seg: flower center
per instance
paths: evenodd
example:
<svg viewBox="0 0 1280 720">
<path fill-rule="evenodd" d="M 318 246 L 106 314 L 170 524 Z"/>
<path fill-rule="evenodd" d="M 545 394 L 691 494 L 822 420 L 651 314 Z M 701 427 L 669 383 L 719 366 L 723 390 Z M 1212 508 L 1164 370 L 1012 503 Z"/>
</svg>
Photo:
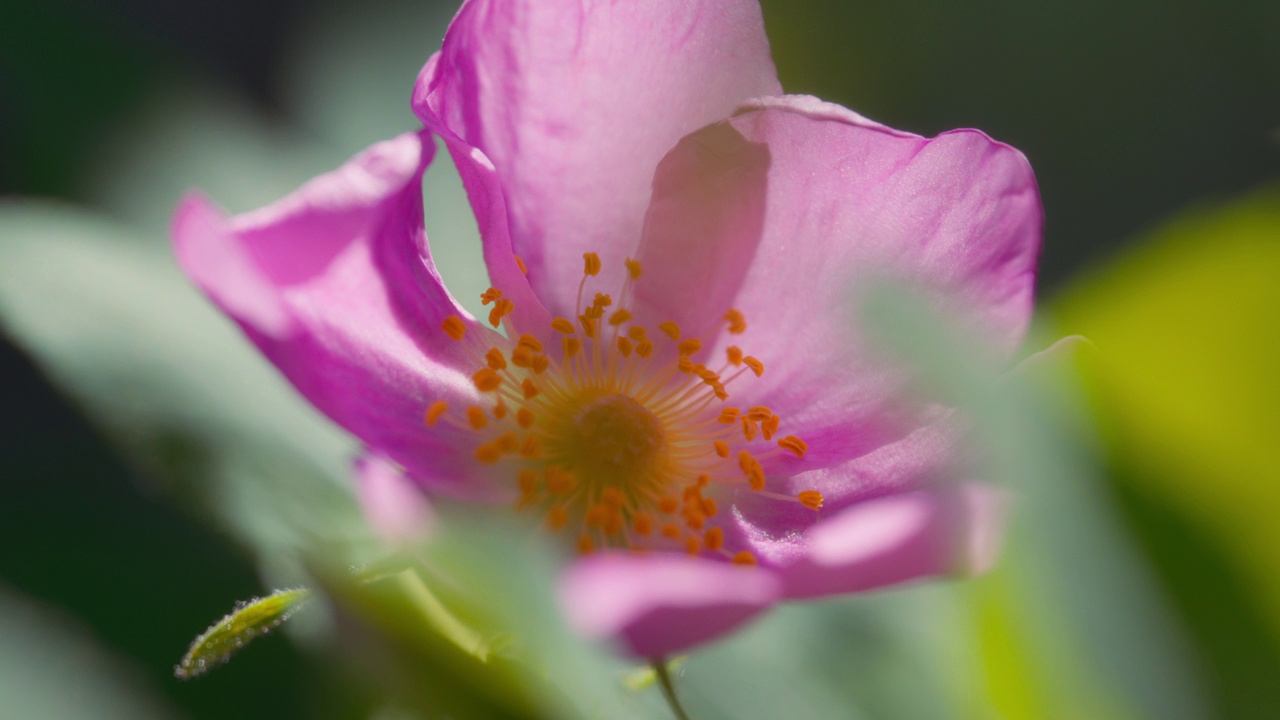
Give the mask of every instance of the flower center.
<svg viewBox="0 0 1280 720">
<path fill-rule="evenodd" d="M 561 431 L 564 438 L 562 447 L 550 446 L 551 454 L 560 454 L 569 460 L 569 470 L 583 478 L 593 478 L 607 485 L 627 487 L 656 470 L 662 459 L 666 433 L 659 419 L 643 405 L 629 395 L 612 394 L 589 401 L 565 423 Z"/>
<path fill-rule="evenodd" d="M 486 464 L 511 463 L 521 509 L 542 507 L 549 530 L 573 529 L 581 553 L 608 546 L 642 549 L 683 549 L 691 554 L 715 553 L 738 563 L 755 563 L 750 551 L 727 549 L 724 530 L 715 524 L 721 497 L 743 489 L 817 510 L 822 507 L 822 494 L 812 489 L 793 496 L 770 491 L 762 460 L 787 452 L 802 457 L 808 446 L 791 434 L 774 441 L 783 420 L 766 406 L 729 407 L 729 387 L 744 374 L 762 376 L 765 365 L 735 346 L 727 348 L 722 366 L 715 370 L 694 359 L 703 353 L 699 339 L 683 337 L 675 322 L 662 322 L 656 342 L 623 305 L 642 272 L 639 261 L 626 260 L 628 274 L 615 310 L 611 295 L 597 292 L 589 303 L 582 302 L 587 282 L 601 270 L 599 257 L 587 252 L 577 303 L 580 313 L 575 321 L 555 317 L 547 333 L 521 333 L 510 317 L 515 304 L 493 287 L 480 296 L 490 309 L 489 324 L 507 329 L 507 339 L 490 332 L 469 333 L 467 323 L 456 315 L 444 320 L 442 331 L 461 344 L 477 368 L 471 378 L 487 403 L 468 407 L 460 418 L 441 400 L 427 407 L 425 421 L 430 428 L 442 421 L 477 433 L 476 460 Z M 743 334 L 747 323 L 740 312 L 730 309 L 724 316 L 729 334 Z"/>
</svg>

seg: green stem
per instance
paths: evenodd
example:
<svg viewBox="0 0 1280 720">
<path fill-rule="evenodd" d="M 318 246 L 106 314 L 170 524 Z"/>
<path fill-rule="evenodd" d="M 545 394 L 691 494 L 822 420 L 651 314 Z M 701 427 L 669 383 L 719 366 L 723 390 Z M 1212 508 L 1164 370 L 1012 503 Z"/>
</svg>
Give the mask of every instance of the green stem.
<svg viewBox="0 0 1280 720">
<path fill-rule="evenodd" d="M 673 713 L 677 720 L 690 720 L 677 698 L 666 658 L 653 658 L 650 662 L 664 696 Z"/>
</svg>

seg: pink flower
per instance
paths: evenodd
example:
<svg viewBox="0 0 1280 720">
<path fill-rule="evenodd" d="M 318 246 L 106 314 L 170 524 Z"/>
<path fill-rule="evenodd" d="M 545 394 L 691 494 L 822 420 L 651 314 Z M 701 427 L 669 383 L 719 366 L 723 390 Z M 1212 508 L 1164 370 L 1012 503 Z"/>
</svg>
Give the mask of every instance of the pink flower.
<svg viewBox="0 0 1280 720">
<path fill-rule="evenodd" d="M 928 139 L 884 127 L 837 106 L 780 91 L 755 0 L 626 3 L 470 0 L 419 77 L 412 104 L 426 129 L 380 143 L 266 208 L 229 218 L 199 195 L 183 200 L 173 227 L 180 264 L 309 401 L 367 444 L 379 488 L 397 471 L 429 494 L 514 503 L 585 554 L 570 564 L 562 585 L 568 618 L 587 634 L 618 637 L 637 656 L 659 656 L 713 639 L 782 600 L 867 590 L 922 577 L 980 569 L 992 556 L 999 493 L 949 477 L 952 438 L 947 409 L 904 401 L 905 371 L 881 363 L 858 335 L 849 292 L 868 273 L 895 276 L 942 293 L 1000 357 L 1020 344 L 1031 310 L 1042 215 L 1035 180 L 1023 155 L 975 130 L 958 130 Z M 472 318 L 448 293 L 435 269 L 423 228 L 420 178 L 433 156 L 431 133 L 443 139 L 460 170 L 479 224 L 491 282 L 488 317 Z"/>
</svg>

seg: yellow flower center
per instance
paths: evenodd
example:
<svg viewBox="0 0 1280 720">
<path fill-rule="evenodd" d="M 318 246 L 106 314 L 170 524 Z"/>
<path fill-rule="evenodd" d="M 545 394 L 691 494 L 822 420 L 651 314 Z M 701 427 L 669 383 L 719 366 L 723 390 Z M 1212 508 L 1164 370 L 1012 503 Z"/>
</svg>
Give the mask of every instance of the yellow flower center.
<svg viewBox="0 0 1280 720">
<path fill-rule="evenodd" d="M 725 547 L 724 530 L 714 523 L 720 509 L 716 497 L 737 487 L 820 510 L 823 496 L 814 489 L 790 496 L 770 491 L 762 460 L 785 451 L 802 457 L 808 446 L 792 434 L 775 440 L 783 420 L 766 406 L 736 407 L 727 404 L 730 384 L 746 373 L 760 377 L 765 365 L 735 346 L 727 348 L 721 368 L 713 370 L 697 360 L 703 347 L 697 338 L 683 338 L 675 322 L 660 323 L 656 342 L 622 305 L 643 273 L 639 261 L 627 259 L 627 277 L 614 310 L 612 296 L 597 292 L 589 304 L 582 301 L 588 280 L 602 268 L 596 253 L 586 253 L 576 321 L 556 317 L 546 333 L 521 333 L 510 317 L 515 304 L 495 287 L 481 295 L 493 327 L 505 327 L 510 340 L 490 333 L 491 344 L 468 335 L 466 322 L 454 315 L 445 320 L 441 330 L 464 347 L 474 363 L 473 383 L 489 401 L 454 414 L 443 400 L 428 406 L 424 419 L 430 428 L 443 421 L 479 434 L 474 457 L 482 463 L 511 463 L 520 509 L 540 507 L 550 530 L 571 529 L 581 553 L 608 546 L 638 549 L 683 549 L 693 555 L 711 551 L 738 563 L 755 563 L 750 552 Z M 742 313 L 731 309 L 724 316 L 728 333 L 741 334 L 748 328 Z"/>
</svg>

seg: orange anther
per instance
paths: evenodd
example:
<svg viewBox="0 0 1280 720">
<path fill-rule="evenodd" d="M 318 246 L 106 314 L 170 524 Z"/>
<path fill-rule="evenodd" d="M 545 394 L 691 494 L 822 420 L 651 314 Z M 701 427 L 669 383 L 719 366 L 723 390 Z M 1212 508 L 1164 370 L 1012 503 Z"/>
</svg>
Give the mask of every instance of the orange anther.
<svg viewBox="0 0 1280 720">
<path fill-rule="evenodd" d="M 647 339 L 647 332 L 643 326 L 633 325 L 628 328 L 627 335 L 633 340 L 637 342 L 641 342 Z"/>
<path fill-rule="evenodd" d="M 727 407 L 722 409 L 719 417 L 718 422 L 722 424 L 732 424 L 736 422 L 740 412 L 737 408 L 731 407 Z"/>
<path fill-rule="evenodd" d="M 552 322 L 551 326 L 554 331 L 568 335 L 575 333 L 575 328 L 570 320 L 560 317 L 556 317 Z"/>
<path fill-rule="evenodd" d="M 528 347 L 518 346 L 512 351 L 511 362 L 515 366 L 523 368 L 527 368 L 532 365 L 534 354 Z"/>
<path fill-rule="evenodd" d="M 577 354 L 581 348 L 581 341 L 575 337 L 564 337 L 562 340 L 562 352 L 566 359 L 571 358 Z"/>
<path fill-rule="evenodd" d="M 530 495 L 536 492 L 538 483 L 537 475 L 535 471 L 526 468 L 521 470 L 517 475 L 518 487 L 523 494 Z"/>
<path fill-rule="evenodd" d="M 735 367 L 741 365 L 744 357 L 743 351 L 738 346 L 731 346 L 726 349 L 726 354 L 728 362 Z"/>
<path fill-rule="evenodd" d="M 588 555 L 595 551 L 595 544 L 591 537 L 584 533 L 578 537 L 576 548 L 580 555 Z"/>
<path fill-rule="evenodd" d="M 757 561 L 754 555 L 750 552 L 745 550 L 737 553 L 733 556 L 731 562 L 735 564 L 744 565 L 756 565 Z"/>
<path fill-rule="evenodd" d="M 631 340 L 624 336 L 619 336 L 617 339 L 617 346 L 619 351 L 623 356 L 625 358 L 629 358 L 634 350 L 634 346 Z"/>
<path fill-rule="evenodd" d="M 669 496 L 664 496 L 659 501 L 658 505 L 659 509 L 662 513 L 669 514 L 673 513 L 679 508 L 679 502 L 675 497 Z"/>
<path fill-rule="evenodd" d="M 443 320 L 442 328 L 447 335 L 455 340 L 460 340 L 464 337 L 466 330 L 466 324 L 456 315 L 450 315 Z"/>
<path fill-rule="evenodd" d="M 670 539 L 677 539 L 681 536 L 683 532 L 677 524 L 668 522 L 662 525 L 661 530 L 661 535 Z"/>
<path fill-rule="evenodd" d="M 677 361 L 677 368 L 681 373 L 690 374 L 694 372 L 696 365 L 686 356 L 680 356 Z"/>
<path fill-rule="evenodd" d="M 646 339 L 638 343 L 636 347 L 636 354 L 642 358 L 648 358 L 652 354 L 654 347 L 653 343 Z"/>
<path fill-rule="evenodd" d="M 425 413 L 425 422 L 428 427 L 432 427 L 437 423 L 439 419 L 448 409 L 448 402 L 441 400 L 437 400 L 428 407 Z"/>
<path fill-rule="evenodd" d="M 758 378 L 764 373 L 764 366 L 762 362 L 751 356 L 747 356 L 743 358 L 743 363 L 749 367 Z"/>
<path fill-rule="evenodd" d="M 468 421 L 472 428 L 477 430 L 482 429 L 487 426 L 488 422 L 487 418 L 483 409 L 477 406 L 472 406 L 467 408 L 467 415 Z"/>
<path fill-rule="evenodd" d="M 772 412 L 767 406 L 753 406 L 748 409 L 748 416 L 753 420 L 757 422 L 762 422 L 772 416 Z"/>
<path fill-rule="evenodd" d="M 502 420 L 507 414 L 508 410 L 505 404 L 504 404 L 500 398 L 492 410 L 492 414 L 495 419 Z"/>
<path fill-rule="evenodd" d="M 761 423 L 763 437 L 766 441 L 771 439 L 774 434 L 778 431 L 781 419 L 779 415 L 772 415 Z"/>
<path fill-rule="evenodd" d="M 705 532 L 703 540 L 708 551 L 717 551 L 723 547 L 724 539 L 724 533 L 721 527 L 712 527 Z"/>
<path fill-rule="evenodd" d="M 687 525 L 690 529 L 697 530 L 701 530 L 704 526 L 706 518 L 700 510 L 690 509 L 684 513 Z"/>
<path fill-rule="evenodd" d="M 646 513 L 636 513 L 632 519 L 632 529 L 638 534 L 642 536 L 647 536 L 652 532 L 654 523 L 652 517 Z"/>
<path fill-rule="evenodd" d="M 685 540 L 685 546 L 686 552 L 690 555 L 697 555 L 701 548 L 701 539 L 695 535 L 688 535 Z"/>
<path fill-rule="evenodd" d="M 521 385 L 522 394 L 527 399 L 531 399 L 539 394 L 539 390 L 535 383 L 530 378 L 526 378 Z"/>
<path fill-rule="evenodd" d="M 723 458 L 729 457 L 730 451 L 728 444 L 720 440 L 716 440 L 713 444 L 716 454 Z"/>
<path fill-rule="evenodd" d="M 518 267 L 520 271 L 523 275 L 528 275 L 528 269 L 523 260 L 517 255 L 513 254 L 513 258 Z"/>
<path fill-rule="evenodd" d="M 590 507 L 586 512 L 584 516 L 584 521 L 588 528 L 599 528 L 603 526 L 609 514 L 609 508 L 605 505 L 601 504 L 597 504 Z"/>
<path fill-rule="evenodd" d="M 588 276 L 595 276 L 600 272 L 602 265 L 601 261 L 597 253 L 591 252 L 583 253 L 584 263 L 584 274 Z"/>
<path fill-rule="evenodd" d="M 753 441 L 758 430 L 758 425 L 749 415 L 743 415 L 740 417 L 741 423 L 741 428 L 743 435 L 747 441 Z"/>
<path fill-rule="evenodd" d="M 563 506 L 557 505 L 549 509 L 546 516 L 547 527 L 553 531 L 558 531 L 567 525 L 569 518 L 568 510 Z"/>
<path fill-rule="evenodd" d="M 677 347 L 679 356 L 689 356 L 697 352 L 701 349 L 701 342 L 696 338 L 690 338 L 678 343 Z"/>
<path fill-rule="evenodd" d="M 615 487 L 607 487 L 602 491 L 601 498 L 602 502 L 606 505 L 613 508 L 620 508 L 625 503 L 626 497 L 622 491 Z"/>
<path fill-rule="evenodd" d="M 798 457 L 803 457 L 807 451 L 808 447 L 804 441 L 797 437 L 789 435 L 783 438 L 778 441 L 778 446 L 783 448 L 792 452 Z"/>
<path fill-rule="evenodd" d="M 516 417 L 518 425 L 522 428 L 528 429 L 534 424 L 535 416 L 532 411 L 525 407 L 522 407 L 517 410 Z"/>
<path fill-rule="evenodd" d="M 535 374 L 541 374 L 549 368 L 550 361 L 546 355 L 540 354 L 534 356 L 532 361 L 531 368 Z"/>
<path fill-rule="evenodd" d="M 510 300 L 506 298 L 499 298 L 494 302 L 494 306 L 491 310 L 488 319 L 490 324 L 495 328 L 499 327 L 502 318 L 511 313 L 514 309 L 514 303 Z"/>
<path fill-rule="evenodd" d="M 765 485 L 765 474 L 763 468 L 758 460 L 752 456 L 749 452 L 744 450 L 739 453 L 739 466 L 747 480 L 752 491 L 759 491 L 764 489 Z"/>
<path fill-rule="evenodd" d="M 550 465 L 546 471 L 546 478 L 548 490 L 554 494 L 563 494 L 569 492 L 574 488 L 576 481 L 573 475 L 556 465 Z"/>
<path fill-rule="evenodd" d="M 667 321 L 659 325 L 660 330 L 674 341 L 678 341 L 680 337 L 680 331 L 678 326 L 675 322 Z"/>
<path fill-rule="evenodd" d="M 579 316 L 579 320 L 585 335 L 590 338 L 594 338 L 596 335 L 596 328 L 595 319 L 586 314 Z"/>
<path fill-rule="evenodd" d="M 501 452 L 498 447 L 489 443 L 480 445 L 476 448 L 475 455 L 476 459 L 482 463 L 489 464 L 497 462 L 501 456 Z"/>
<path fill-rule="evenodd" d="M 704 488 L 708 486 L 710 482 L 710 475 L 706 474 L 702 474 L 698 476 L 695 482 L 696 488 Z"/>
<path fill-rule="evenodd" d="M 501 351 L 496 347 L 490 349 L 485 356 L 486 361 L 489 367 L 494 370 L 504 370 L 507 366 L 507 362 Z"/>
<path fill-rule="evenodd" d="M 624 262 L 630 279 L 635 280 L 640 278 L 643 272 L 642 264 L 638 260 L 631 258 L 627 258 Z"/>
<path fill-rule="evenodd" d="M 807 490 L 798 493 L 797 497 L 804 506 L 812 510 L 816 511 L 822 508 L 824 500 L 823 495 L 818 490 Z"/>
<path fill-rule="evenodd" d="M 593 299 L 592 307 L 596 312 L 596 314 L 592 316 L 598 318 L 603 315 L 603 308 L 610 306 L 613 303 L 610 295 L 606 293 L 596 293 Z"/>
<path fill-rule="evenodd" d="M 513 433 L 505 433 L 497 438 L 495 442 L 500 451 L 511 453 L 518 451 L 519 445 L 517 438 Z"/>
<path fill-rule="evenodd" d="M 742 313 L 735 309 L 731 309 L 725 314 L 724 318 L 729 324 L 728 329 L 731 334 L 742 334 L 746 329 L 747 325 L 744 317 Z"/>
<path fill-rule="evenodd" d="M 529 334 L 521 334 L 517 346 L 527 348 L 533 352 L 538 353 L 543 351 L 543 344 L 535 337 Z"/>
<path fill-rule="evenodd" d="M 618 326 L 630 320 L 632 316 L 628 310 L 624 308 L 620 308 L 611 314 L 608 320 L 609 324 L 614 326 Z"/>
<path fill-rule="evenodd" d="M 701 505 L 702 513 L 708 518 L 714 517 L 718 511 L 718 506 L 715 500 L 711 498 L 701 498 Z"/>
<path fill-rule="evenodd" d="M 485 392 L 493 391 L 502 385 L 502 378 L 491 368 L 483 368 L 472 375 L 473 381 L 478 390 Z"/>
<path fill-rule="evenodd" d="M 499 299 L 503 295 L 502 291 L 492 287 L 491 287 L 481 294 L 482 304 L 487 306 Z"/>
</svg>

